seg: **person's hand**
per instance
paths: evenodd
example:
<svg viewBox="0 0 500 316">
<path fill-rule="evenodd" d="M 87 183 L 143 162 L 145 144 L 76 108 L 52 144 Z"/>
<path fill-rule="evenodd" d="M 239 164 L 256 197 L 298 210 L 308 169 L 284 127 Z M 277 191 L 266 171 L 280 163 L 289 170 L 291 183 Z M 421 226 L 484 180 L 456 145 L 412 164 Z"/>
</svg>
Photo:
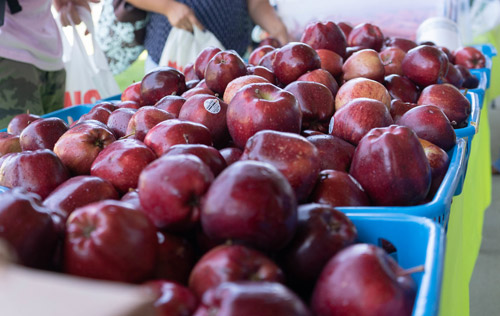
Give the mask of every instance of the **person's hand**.
<svg viewBox="0 0 500 316">
<path fill-rule="evenodd" d="M 81 19 L 79 15 L 77 10 L 77 6 L 80 6 L 90 11 L 89 2 L 97 3 L 101 0 L 53 0 L 54 6 L 59 13 L 60 13 L 61 23 L 64 27 L 65 26 L 71 25 L 71 21 L 76 25 L 81 24 Z"/>
<path fill-rule="evenodd" d="M 272 30 L 275 32 L 270 33 L 270 36 L 275 38 L 279 41 L 281 45 L 286 45 L 289 41 L 289 36 L 286 27 L 281 22 L 282 28 Z"/>
<path fill-rule="evenodd" d="M 191 8 L 179 2 L 171 0 L 168 3 L 165 15 L 169 21 L 172 26 L 192 32 L 193 32 L 193 25 L 196 25 L 199 29 L 203 30 L 204 29 L 203 25 L 199 22 Z"/>
</svg>

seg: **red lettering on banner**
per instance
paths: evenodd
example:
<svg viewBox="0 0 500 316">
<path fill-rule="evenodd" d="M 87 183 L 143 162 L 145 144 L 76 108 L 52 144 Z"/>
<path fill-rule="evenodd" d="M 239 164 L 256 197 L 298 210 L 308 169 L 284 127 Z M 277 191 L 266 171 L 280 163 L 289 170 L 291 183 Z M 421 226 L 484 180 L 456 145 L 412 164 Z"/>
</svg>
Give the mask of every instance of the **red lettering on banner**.
<svg viewBox="0 0 500 316">
<path fill-rule="evenodd" d="M 92 90 L 87 91 L 84 96 L 84 103 L 87 104 L 95 103 L 97 101 L 101 99 L 101 97 L 99 93 L 96 89 L 92 89 Z"/>
</svg>

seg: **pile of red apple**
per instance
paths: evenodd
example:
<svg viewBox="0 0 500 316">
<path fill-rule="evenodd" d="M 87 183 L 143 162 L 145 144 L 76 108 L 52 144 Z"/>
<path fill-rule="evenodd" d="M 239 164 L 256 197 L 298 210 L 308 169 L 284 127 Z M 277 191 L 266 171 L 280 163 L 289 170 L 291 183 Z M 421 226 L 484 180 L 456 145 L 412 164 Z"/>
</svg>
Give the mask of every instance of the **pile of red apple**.
<svg viewBox="0 0 500 316">
<path fill-rule="evenodd" d="M 0 195 L 0 237 L 7 240 L 19 264 L 98 279 L 148 284 L 158 298 L 155 307 L 165 315 L 411 315 L 416 288 L 412 280 L 380 247 L 356 243 L 357 233 L 351 221 L 333 207 L 415 205 L 431 201 L 449 167 L 448 153 L 456 144 L 455 129 L 465 126 L 471 110 L 469 101 L 459 89 L 477 87 L 477 79 L 467 69 L 484 67 L 484 56 L 472 46 L 452 52 L 429 43 L 423 46 L 402 38 L 385 38 L 379 28 L 368 23 L 351 28 L 348 24 L 328 22 L 308 25 L 300 41 L 277 47 L 263 45 L 253 51 L 247 64 L 234 52 L 207 47 L 183 73 L 168 67 L 160 67 L 126 89 L 120 102 L 101 102 L 69 126 L 59 118 L 42 118 L 28 113 L 16 116 L 0 136 L 0 185 L 14 189 Z"/>
</svg>

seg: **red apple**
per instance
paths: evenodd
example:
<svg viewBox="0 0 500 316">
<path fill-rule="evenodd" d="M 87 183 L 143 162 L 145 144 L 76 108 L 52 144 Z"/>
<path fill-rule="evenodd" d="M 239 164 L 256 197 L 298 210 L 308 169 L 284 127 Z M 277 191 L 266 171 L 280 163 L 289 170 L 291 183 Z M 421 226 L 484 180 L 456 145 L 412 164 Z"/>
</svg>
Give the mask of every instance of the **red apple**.
<svg viewBox="0 0 500 316">
<path fill-rule="evenodd" d="M 223 98 L 224 102 L 228 104 L 232 99 L 238 90 L 243 87 L 249 84 L 254 83 L 271 83 L 266 79 L 262 77 L 254 75 L 246 75 L 237 78 L 233 80 L 228 84 L 224 93 Z"/>
<path fill-rule="evenodd" d="M 307 25 L 302 36 L 300 41 L 309 45 L 314 49 L 327 49 L 332 51 L 336 53 L 342 57 L 345 55 L 345 51 L 347 44 L 346 37 L 339 26 L 331 21 L 325 23 L 321 22 L 314 22 Z"/>
<path fill-rule="evenodd" d="M 466 126 L 466 121 L 471 111 L 471 105 L 467 98 L 455 87 L 449 84 L 436 84 L 427 87 L 422 91 L 417 103 L 420 105 L 434 105 L 441 109 L 446 115 L 454 128 L 460 128 Z"/>
<path fill-rule="evenodd" d="M 58 232 L 54 218 L 51 214 L 52 211 L 42 206 L 39 196 L 33 193 L 29 193 L 20 188 L 16 188 L 0 194 L 0 239 L 4 240 L 14 251 L 19 263 L 29 267 L 40 268 L 49 268 L 54 256 L 58 240 Z"/>
<path fill-rule="evenodd" d="M 438 146 L 444 150 L 447 151 L 451 150 L 456 144 L 456 134 L 448 118 L 440 108 L 432 105 L 421 105 L 407 111 L 399 120 L 398 124 L 411 128 L 419 138 L 424 139 Z"/>
<path fill-rule="evenodd" d="M 14 135 L 7 132 L 0 132 L 0 157 L 9 153 L 21 152 L 22 151 L 20 143 L 19 136 L 18 135 Z"/>
<path fill-rule="evenodd" d="M 40 116 L 27 112 L 27 113 L 18 114 L 11 119 L 7 127 L 7 132 L 14 135 L 20 135 L 23 129 L 27 127 L 29 124 L 38 119 L 40 119 Z"/>
<path fill-rule="evenodd" d="M 216 95 L 219 96 L 219 94 L 217 94 L 211 90 L 207 88 L 200 87 L 196 87 L 194 88 L 189 90 L 182 94 L 181 98 L 187 99 L 195 95 L 202 94 L 206 94 L 216 96 Z"/>
<path fill-rule="evenodd" d="M 467 67 L 460 65 L 455 65 L 456 69 L 460 71 L 464 80 L 462 84 L 462 88 L 473 89 L 477 88 L 479 84 L 479 79 L 474 75 L 473 75 Z"/>
<path fill-rule="evenodd" d="M 404 102 L 416 103 L 418 99 L 420 92 L 418 86 L 406 77 L 395 74 L 384 77 L 384 85 L 393 99 L 398 99 Z"/>
<path fill-rule="evenodd" d="M 286 132 L 299 133 L 302 125 L 302 114 L 296 98 L 290 93 L 268 83 L 258 83 L 248 85 L 239 90 L 230 102 L 227 112 L 227 123 L 229 132 L 236 146 L 243 149 L 247 140 L 257 132 L 266 129 L 281 131 Z"/>
<path fill-rule="evenodd" d="M 308 141 L 315 145 L 318 150 L 320 161 L 320 166 L 321 170 L 330 169 L 342 171 L 348 171 L 355 149 L 353 145 L 336 136 L 323 134 L 313 135 L 307 137 Z"/>
<path fill-rule="evenodd" d="M 346 104 L 351 101 L 357 98 L 368 98 L 380 101 L 385 104 L 388 109 L 390 108 L 391 98 L 386 88 L 380 83 L 376 81 L 364 78 L 357 78 L 348 81 L 340 87 L 335 98 L 335 107 L 336 111 L 337 111 Z"/>
<path fill-rule="evenodd" d="M 156 159 L 156 155 L 145 144 L 138 140 L 134 139 L 122 139 L 114 142 L 101 151 L 96 158 L 93 163 L 90 171 L 91 175 L 99 177 L 108 181 L 122 194 L 126 193 L 131 189 L 137 188 L 138 180 L 141 171 L 151 162 Z"/>
<path fill-rule="evenodd" d="M 197 262 L 192 271 L 189 280 L 189 287 L 200 299 L 206 291 L 219 285 L 224 282 L 246 281 L 244 280 L 253 281 L 284 282 L 284 276 L 282 271 L 274 262 L 258 251 L 241 245 L 222 245 L 212 249 L 208 252 Z"/>
<path fill-rule="evenodd" d="M 196 87 L 199 84 L 200 80 L 196 79 L 195 80 L 191 80 L 186 82 L 186 89 L 189 90 Z"/>
<path fill-rule="evenodd" d="M 269 52 L 262 57 L 259 62 L 258 66 L 261 66 L 268 69 L 269 70 L 274 73 L 273 67 L 273 63 L 276 56 L 276 53 L 279 51 L 276 49 L 274 50 Z"/>
<path fill-rule="evenodd" d="M 384 65 L 385 75 L 386 76 L 393 74 L 397 74 L 398 75 L 403 76 L 402 62 L 406 54 L 403 50 L 397 47 L 388 47 L 381 51 L 379 55 L 383 65 Z"/>
<path fill-rule="evenodd" d="M 228 166 L 239 160 L 243 152 L 241 149 L 234 147 L 229 147 L 218 150 L 226 162 L 227 166 Z"/>
<path fill-rule="evenodd" d="M 305 138 L 296 134 L 265 130 L 258 132 L 247 141 L 241 160 L 254 160 L 269 163 L 275 167 L 287 178 L 295 193 L 298 201 L 306 200 L 313 188 L 320 170 L 320 158 L 316 147 Z"/>
<path fill-rule="evenodd" d="M 74 211 L 69 217 L 66 225 L 65 252 L 64 261 L 65 271 L 70 274 L 99 279 L 126 282 L 142 282 L 152 274 L 154 267 L 157 248 L 157 242 L 156 229 L 149 219 L 141 212 L 130 208 L 127 203 L 110 200 L 106 200 L 89 204 Z"/>
<path fill-rule="evenodd" d="M 330 90 L 324 85 L 316 82 L 302 81 L 296 81 L 289 84 L 284 90 L 293 94 L 297 100 L 302 112 L 303 123 L 303 127 L 308 127 L 316 122 L 328 120 L 333 114 L 334 110 L 334 98 Z"/>
<path fill-rule="evenodd" d="M 155 279 L 163 279 L 187 285 L 190 273 L 196 261 L 195 250 L 193 246 L 185 239 L 181 237 L 161 232 L 157 232 L 158 242 L 158 251 L 156 261 L 154 276 Z"/>
<path fill-rule="evenodd" d="M 298 42 L 291 42 L 277 50 L 277 51 L 272 64 L 272 69 L 279 82 L 286 85 L 298 79 L 302 75 L 308 71 L 312 71 L 321 67 L 321 62 L 319 57 L 315 50 L 310 46 L 306 44 Z"/>
<path fill-rule="evenodd" d="M 57 141 L 68 129 L 68 125 L 60 118 L 53 117 L 51 118 L 41 118 L 28 125 L 21 133 L 19 139 L 21 147 L 23 151 L 29 150 L 46 149 L 53 150 L 54 146 Z"/>
<path fill-rule="evenodd" d="M 194 80 L 200 80 L 200 79 L 196 73 L 195 69 L 194 68 L 194 63 L 189 63 L 184 67 L 183 74 L 184 72 L 186 82 L 188 82 Z"/>
<path fill-rule="evenodd" d="M 378 26 L 368 23 L 364 23 L 355 26 L 352 30 L 347 38 L 347 42 L 350 47 L 359 46 L 368 49 L 372 49 L 376 51 L 380 51 L 384 43 L 384 36 Z"/>
<path fill-rule="evenodd" d="M 413 304 L 416 294 L 416 286 L 410 275 L 404 273 L 403 269 L 381 248 L 367 244 L 356 244 L 342 250 L 330 259 L 319 277 L 314 290 L 311 304 L 313 312 L 317 315 L 360 315 L 373 316 L 377 315 L 396 316 L 411 316 L 413 308 Z M 347 286 L 338 286 L 343 284 Z"/>
<path fill-rule="evenodd" d="M 380 206 L 411 205 L 419 203 L 427 196 L 431 182 L 431 173 L 429 163 L 415 133 L 407 127 L 393 125 L 389 127 L 372 129 L 359 143 L 354 154 L 350 169 L 350 173 L 362 186 L 373 204 Z"/>
<path fill-rule="evenodd" d="M 181 95 L 186 89 L 185 78 L 183 74 L 174 68 L 170 67 L 158 67 L 144 76 L 141 82 L 141 99 L 142 105 L 154 105 L 159 100 L 165 96 L 174 94 L 177 95 Z"/>
<path fill-rule="evenodd" d="M 424 149 L 425 153 L 430 165 L 432 178 L 431 185 L 428 195 L 427 199 L 432 199 L 439 188 L 444 177 L 448 169 L 450 162 L 449 156 L 443 149 L 436 145 L 430 142 L 423 139 L 419 138 L 419 140 Z"/>
<path fill-rule="evenodd" d="M 106 108 L 100 107 L 95 107 L 91 109 L 91 111 L 83 115 L 79 118 L 78 122 L 82 122 L 88 120 L 95 120 L 100 122 L 104 124 L 107 124 L 110 114 L 111 116 L 111 111 Z"/>
<path fill-rule="evenodd" d="M 338 54 L 330 50 L 326 49 L 315 49 L 320 59 L 321 63 L 321 68 L 328 71 L 334 77 L 340 76 L 342 73 L 343 58 Z"/>
<path fill-rule="evenodd" d="M 234 51 L 223 51 L 216 54 L 207 64 L 205 72 L 205 78 L 208 88 L 217 93 L 223 95 L 227 85 L 236 78 L 246 75 L 246 67 L 244 62 L 240 56 Z"/>
<path fill-rule="evenodd" d="M 311 71 L 304 74 L 299 77 L 296 81 L 310 81 L 320 83 L 324 85 L 329 89 L 332 94 L 333 97 L 335 97 L 339 89 L 338 83 L 337 82 L 329 72 L 323 69 L 317 69 L 312 71 Z"/>
<path fill-rule="evenodd" d="M 350 23 L 342 21 L 337 24 L 340 29 L 341 29 L 344 34 L 346 39 L 349 35 L 353 28 L 353 27 Z"/>
<path fill-rule="evenodd" d="M 218 53 L 221 51 L 219 48 L 211 46 L 204 48 L 198 55 L 195 61 L 194 65 L 194 69 L 197 76 L 200 80 L 204 79 L 205 77 L 205 72 L 207 65 L 212 58 Z"/>
<path fill-rule="evenodd" d="M 477 69 L 485 67 L 486 60 L 484 55 L 479 50 L 474 47 L 469 46 L 467 47 L 463 47 L 456 50 L 451 54 L 454 56 L 456 66 L 457 65 L 461 65 L 466 67 L 470 69 Z"/>
<path fill-rule="evenodd" d="M 116 138 L 120 138 L 126 136 L 127 128 L 130 121 L 133 116 L 137 111 L 136 109 L 128 108 L 119 108 L 110 115 L 108 120 L 107 125 L 111 131 L 112 131 Z"/>
<path fill-rule="evenodd" d="M 126 131 L 126 135 L 130 135 L 134 138 L 143 141 L 147 133 L 154 127 L 161 122 L 175 118 L 175 115 L 171 113 L 161 109 L 154 106 L 144 106 L 137 110 L 134 114 L 130 119 Z"/>
<path fill-rule="evenodd" d="M 20 187 L 29 192 L 37 193 L 43 199 L 47 197 L 55 188 L 68 179 L 69 175 L 67 170 L 59 158 L 51 151 L 47 149 L 41 149 L 34 151 L 28 151 L 17 153 L 13 153 L 3 156 L 0 165 L 0 186 L 4 186 L 9 188 Z"/>
<path fill-rule="evenodd" d="M 141 204 L 140 206 L 140 201 L 139 197 L 138 192 L 137 190 L 131 190 L 121 197 L 120 201 L 125 202 L 132 208 L 139 211 L 143 211 Z"/>
<path fill-rule="evenodd" d="M 330 134 L 341 138 L 354 145 L 358 145 L 359 141 L 371 130 L 378 127 L 385 127 L 394 123 L 387 107 L 381 102 L 377 100 L 365 98 L 358 98 L 351 101 L 337 111 L 331 119 L 330 126 Z"/>
<path fill-rule="evenodd" d="M 43 205 L 48 208 L 61 214 L 65 220 L 77 208 L 82 207 L 88 204 L 108 199 L 118 199 L 118 193 L 110 182 L 94 176 L 77 176 L 69 179 L 60 185 L 47 196 L 43 202 Z"/>
<path fill-rule="evenodd" d="M 411 49 L 415 48 L 418 45 L 413 41 L 405 38 L 395 37 L 387 37 L 384 44 L 387 47 L 394 47 L 398 48 L 402 50 L 406 53 L 407 52 Z"/>
<path fill-rule="evenodd" d="M 372 49 L 364 49 L 359 51 L 352 54 L 344 63 L 342 68 L 343 74 L 343 79 L 347 81 L 356 78 L 362 77 L 370 79 L 381 82 L 385 74 L 384 64 L 376 51 Z"/>
<path fill-rule="evenodd" d="M 261 66 L 248 66 L 247 69 L 247 75 L 254 75 L 259 76 L 267 80 L 272 84 L 276 84 L 277 80 L 276 77 L 272 71 L 265 67 Z"/>
<path fill-rule="evenodd" d="M 456 87 L 456 88 L 461 89 L 464 82 L 464 79 L 461 72 L 457 69 L 455 65 L 454 65 L 450 62 L 448 67 L 448 71 L 445 77 L 446 82 L 451 84 Z"/>
<path fill-rule="evenodd" d="M 266 54 L 271 51 L 275 50 L 276 49 L 272 46 L 268 45 L 262 45 L 253 50 L 249 57 L 248 62 L 250 65 L 254 65 L 254 66 L 258 65 L 261 58 Z"/>
<path fill-rule="evenodd" d="M 152 291 L 153 295 L 156 299 L 154 303 L 155 312 L 154 315 L 159 316 L 191 316 L 196 310 L 198 305 L 198 301 L 194 294 L 187 288 L 176 283 L 162 280 L 156 280 L 145 283 L 145 285 Z"/>
<path fill-rule="evenodd" d="M 403 74 L 420 86 L 423 87 L 442 82 L 448 70 L 448 61 L 446 55 L 436 47 L 427 45 L 420 45 L 408 51 L 402 62 L 402 66 Z"/>
<path fill-rule="evenodd" d="M 160 123 L 150 130 L 144 139 L 144 143 L 154 151 L 158 157 L 162 156 L 168 149 L 174 145 L 181 144 L 202 144 L 210 146 L 212 145 L 212 139 L 211 134 L 208 128 L 201 124 L 188 121 L 182 121 L 178 119 L 172 119 Z"/>
<path fill-rule="evenodd" d="M 138 188 L 141 205 L 144 211 L 157 227 L 174 231 L 182 231 L 190 228 L 199 221 L 200 213 L 200 200 L 210 186 L 214 178 L 213 174 L 208 166 L 197 157 L 193 155 L 169 155 L 158 159 L 146 167 L 140 175 Z"/>
<path fill-rule="evenodd" d="M 402 116 L 408 111 L 413 108 L 418 106 L 418 104 L 409 102 L 404 102 L 398 99 L 395 99 L 391 101 L 391 105 L 390 112 L 393 119 L 397 125 L 401 117 Z"/>
<path fill-rule="evenodd" d="M 124 90 L 121 96 L 121 101 L 133 101 L 139 104 L 141 104 L 141 81 L 130 84 L 125 90 Z"/>
<path fill-rule="evenodd" d="M 219 239 L 230 239 L 244 243 L 262 250 L 277 250 L 283 248 L 291 239 L 295 231 L 297 220 L 297 207 L 295 195 L 288 181 L 276 168 L 269 164 L 255 161 L 239 161 L 226 168 L 214 181 L 203 200 L 201 216 L 201 221 L 204 233 L 210 238 Z"/>
<path fill-rule="evenodd" d="M 282 45 L 276 38 L 272 37 L 267 37 L 260 41 L 259 46 L 265 46 L 267 45 L 276 48 L 280 48 Z"/>
<path fill-rule="evenodd" d="M 116 104 L 117 107 L 120 108 L 125 108 L 134 109 L 136 110 L 140 108 L 140 103 L 133 101 L 118 101 Z"/>
<path fill-rule="evenodd" d="M 164 97 L 158 101 L 155 105 L 155 107 L 165 111 L 174 115 L 175 118 L 177 118 L 179 114 L 180 110 L 182 106 L 186 100 L 186 98 L 179 96 L 174 95 L 170 95 Z"/>
<path fill-rule="evenodd" d="M 179 144 L 171 147 L 164 153 L 164 156 L 172 155 L 187 154 L 191 154 L 196 156 L 206 164 L 210 169 L 216 178 L 227 166 L 226 162 L 221 154 L 218 150 L 213 147 L 205 145 L 199 144 Z"/>
<path fill-rule="evenodd" d="M 199 307 L 193 316 L 206 316 L 215 315 L 213 311 L 217 311 L 217 315 L 260 316 L 275 316 L 279 315 L 296 316 L 309 316 L 311 315 L 304 303 L 291 291 L 286 287 L 278 283 L 272 282 L 261 282 L 241 281 L 239 282 L 228 282 L 221 285 L 206 292 Z"/>
<path fill-rule="evenodd" d="M 319 175 L 317 183 L 314 190 L 311 194 L 311 201 L 317 203 L 329 205 L 333 207 L 352 206 L 370 206 L 370 201 L 364 190 L 358 182 L 350 175 L 347 172 L 334 170 L 322 170 Z"/>
<path fill-rule="evenodd" d="M 55 144 L 54 149 L 55 153 L 72 174 L 77 175 L 89 174 L 91 166 L 100 151 L 116 140 L 111 130 L 106 125 L 94 120 L 80 122 L 63 134 Z"/>
</svg>

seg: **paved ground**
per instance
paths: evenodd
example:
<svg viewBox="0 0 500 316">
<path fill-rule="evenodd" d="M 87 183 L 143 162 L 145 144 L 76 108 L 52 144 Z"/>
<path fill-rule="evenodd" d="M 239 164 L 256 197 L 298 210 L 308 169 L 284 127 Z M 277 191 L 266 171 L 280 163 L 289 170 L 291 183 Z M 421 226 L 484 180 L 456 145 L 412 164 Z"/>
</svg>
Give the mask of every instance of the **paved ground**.
<svg viewBox="0 0 500 316">
<path fill-rule="evenodd" d="M 487 316 L 500 315 L 500 175 L 493 176 L 492 185 L 492 202 L 485 214 L 483 230 L 483 237 L 480 252 L 470 284 L 470 316 Z M 497 99 L 497 106 L 490 109 L 491 140 L 492 160 L 498 159 L 500 152 L 500 100 Z"/>
</svg>

